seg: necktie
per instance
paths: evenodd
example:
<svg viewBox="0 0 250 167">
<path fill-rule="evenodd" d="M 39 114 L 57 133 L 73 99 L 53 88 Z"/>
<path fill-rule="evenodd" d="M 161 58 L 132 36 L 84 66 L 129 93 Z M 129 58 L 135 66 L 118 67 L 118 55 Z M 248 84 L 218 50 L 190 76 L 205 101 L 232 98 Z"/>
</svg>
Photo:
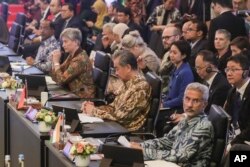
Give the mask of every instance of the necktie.
<svg viewBox="0 0 250 167">
<path fill-rule="evenodd" d="M 233 124 L 236 128 L 239 116 L 239 111 L 241 107 L 242 103 L 240 95 L 241 94 L 237 91 L 236 91 L 233 104 L 234 105 L 233 108 Z"/>
</svg>

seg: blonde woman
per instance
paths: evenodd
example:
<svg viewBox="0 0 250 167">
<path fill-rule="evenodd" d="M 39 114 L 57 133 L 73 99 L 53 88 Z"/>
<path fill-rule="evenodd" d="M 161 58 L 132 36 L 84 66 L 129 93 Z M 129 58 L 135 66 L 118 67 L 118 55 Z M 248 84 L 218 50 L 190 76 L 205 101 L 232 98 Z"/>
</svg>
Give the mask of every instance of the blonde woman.
<svg viewBox="0 0 250 167">
<path fill-rule="evenodd" d="M 160 66 L 160 61 L 155 52 L 150 49 L 143 40 L 138 31 L 132 31 L 128 33 L 130 34 L 125 35 L 122 40 L 121 43 L 123 48 L 133 53 L 137 59 L 138 66 L 144 73 L 148 71 L 150 71 L 157 72 Z"/>
</svg>

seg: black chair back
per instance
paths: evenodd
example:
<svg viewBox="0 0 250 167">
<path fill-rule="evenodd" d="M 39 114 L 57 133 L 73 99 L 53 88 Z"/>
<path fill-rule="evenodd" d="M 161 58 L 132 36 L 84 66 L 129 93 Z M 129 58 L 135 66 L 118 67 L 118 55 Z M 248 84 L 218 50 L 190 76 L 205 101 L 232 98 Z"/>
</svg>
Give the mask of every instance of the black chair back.
<svg viewBox="0 0 250 167">
<path fill-rule="evenodd" d="M 14 52 L 18 52 L 17 51 L 19 47 L 20 40 L 21 26 L 18 24 L 14 22 L 12 25 L 10 32 L 10 34 L 8 42 L 8 47 L 14 51 Z"/>
<path fill-rule="evenodd" d="M 2 17 L 0 15 L 0 25 L 1 29 L 0 34 L 0 42 L 4 44 L 7 44 L 8 43 L 9 35 L 9 31 L 6 23 Z"/>
<path fill-rule="evenodd" d="M 109 77 L 110 65 L 111 60 L 109 56 L 103 52 L 97 51 L 95 57 L 94 63 L 93 74 L 94 81 L 96 88 L 96 98 L 99 99 L 105 99 L 106 91 L 106 89 Z"/>
<path fill-rule="evenodd" d="M 150 85 L 152 89 L 151 101 L 150 108 L 150 109 L 146 123 L 144 127 L 146 133 L 147 132 L 154 133 L 155 129 L 155 128 L 157 121 L 158 116 L 160 107 L 161 97 L 162 82 L 161 78 L 154 73 L 153 72 L 149 72 L 145 74 L 145 77 L 147 81 Z"/>
<path fill-rule="evenodd" d="M 111 60 L 110 56 L 105 53 L 100 51 L 96 51 L 95 59 L 94 61 L 94 65 L 95 67 L 100 69 L 106 72 L 108 72 L 110 70 L 110 66 Z"/>
<path fill-rule="evenodd" d="M 228 137 L 228 133 L 230 124 L 231 117 L 224 111 L 224 109 L 219 106 L 216 105 L 212 105 L 209 112 L 208 118 L 211 122 L 214 128 L 214 142 L 211 159 L 210 167 L 220 167 L 222 158 L 224 153 L 227 142 Z"/>
<path fill-rule="evenodd" d="M 21 33 L 23 36 L 25 28 L 26 24 L 26 17 L 24 13 L 18 12 L 20 13 L 17 13 L 15 21 L 17 23 L 20 25 L 21 25 Z"/>
<path fill-rule="evenodd" d="M 7 23 L 8 17 L 8 13 L 9 7 L 8 3 L 4 2 L 2 2 L 1 7 L 1 15 L 5 22 Z"/>
</svg>

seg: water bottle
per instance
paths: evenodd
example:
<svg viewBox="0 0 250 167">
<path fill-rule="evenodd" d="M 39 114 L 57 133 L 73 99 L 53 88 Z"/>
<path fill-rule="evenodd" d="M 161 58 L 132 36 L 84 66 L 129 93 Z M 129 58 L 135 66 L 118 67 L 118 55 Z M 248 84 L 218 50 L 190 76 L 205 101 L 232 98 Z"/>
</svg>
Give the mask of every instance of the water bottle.
<svg viewBox="0 0 250 167">
<path fill-rule="evenodd" d="M 19 163 L 19 167 L 24 167 L 24 155 L 23 154 L 19 154 L 18 159 Z"/>
<path fill-rule="evenodd" d="M 11 166 L 11 162 L 10 155 L 5 155 L 5 167 L 10 167 Z"/>
</svg>

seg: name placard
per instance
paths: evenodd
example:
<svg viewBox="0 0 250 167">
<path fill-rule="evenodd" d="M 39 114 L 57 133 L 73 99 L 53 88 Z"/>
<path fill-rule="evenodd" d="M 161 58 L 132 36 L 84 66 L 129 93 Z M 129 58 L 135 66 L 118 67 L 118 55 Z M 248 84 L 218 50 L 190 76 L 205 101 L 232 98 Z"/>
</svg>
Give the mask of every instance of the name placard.
<svg viewBox="0 0 250 167">
<path fill-rule="evenodd" d="M 70 153 L 71 147 L 72 149 L 73 143 L 72 142 L 68 140 L 63 149 L 63 154 L 72 161 L 74 160 L 74 156 L 71 154 Z"/>
<path fill-rule="evenodd" d="M 33 122 L 36 122 L 36 115 L 38 111 L 39 110 L 35 109 L 31 106 L 30 106 L 24 115 L 25 115 L 26 118 Z"/>
</svg>

